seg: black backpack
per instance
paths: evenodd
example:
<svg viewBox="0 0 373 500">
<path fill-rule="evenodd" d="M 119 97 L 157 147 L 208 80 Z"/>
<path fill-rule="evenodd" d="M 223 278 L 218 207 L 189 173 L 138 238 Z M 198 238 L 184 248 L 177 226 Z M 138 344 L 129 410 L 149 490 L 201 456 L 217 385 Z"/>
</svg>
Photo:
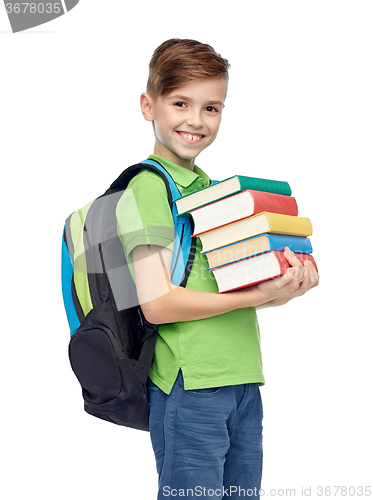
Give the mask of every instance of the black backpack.
<svg viewBox="0 0 373 500">
<path fill-rule="evenodd" d="M 62 253 L 62 284 L 64 303 L 70 327 L 71 335 L 69 346 L 69 356 L 72 368 L 82 388 L 85 411 L 94 416 L 116 424 L 149 431 L 149 404 L 147 387 L 148 373 L 152 363 L 158 327 L 147 322 L 138 303 L 136 287 L 127 264 L 122 244 L 117 233 L 116 206 L 130 180 L 142 169 L 146 168 L 154 171 L 162 177 L 166 186 L 175 226 L 175 240 L 172 267 L 172 282 L 177 285 L 185 286 L 194 259 L 195 245 L 190 217 L 178 216 L 174 199 L 181 196 L 170 175 L 157 161 L 147 160 L 125 170 L 103 195 L 69 216 L 64 226 Z"/>
</svg>

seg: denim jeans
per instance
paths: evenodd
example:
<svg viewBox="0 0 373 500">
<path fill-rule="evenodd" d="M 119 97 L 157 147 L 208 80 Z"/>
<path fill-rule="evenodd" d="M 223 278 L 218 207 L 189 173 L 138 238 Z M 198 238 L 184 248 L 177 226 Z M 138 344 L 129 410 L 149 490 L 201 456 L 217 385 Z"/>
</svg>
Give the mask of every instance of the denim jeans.
<svg viewBox="0 0 373 500">
<path fill-rule="evenodd" d="M 262 403 L 258 383 L 207 389 L 184 390 L 181 370 L 169 396 L 151 382 L 149 386 L 150 402 L 150 433 L 156 461 L 159 483 L 158 499 L 194 497 L 213 499 L 238 498 L 259 498 L 262 472 Z"/>
</svg>

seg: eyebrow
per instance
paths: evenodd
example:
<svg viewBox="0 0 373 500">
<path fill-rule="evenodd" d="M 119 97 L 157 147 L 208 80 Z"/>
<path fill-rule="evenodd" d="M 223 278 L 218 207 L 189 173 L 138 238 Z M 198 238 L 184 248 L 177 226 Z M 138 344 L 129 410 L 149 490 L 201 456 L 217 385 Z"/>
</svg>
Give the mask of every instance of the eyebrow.
<svg viewBox="0 0 373 500">
<path fill-rule="evenodd" d="M 166 99 L 175 100 L 173 99 L 178 99 L 188 101 L 193 101 L 193 99 L 189 97 L 181 95 L 170 95 L 166 97 Z M 205 104 L 208 105 L 214 105 L 218 104 L 223 105 L 223 102 L 219 101 L 209 101 Z"/>
</svg>

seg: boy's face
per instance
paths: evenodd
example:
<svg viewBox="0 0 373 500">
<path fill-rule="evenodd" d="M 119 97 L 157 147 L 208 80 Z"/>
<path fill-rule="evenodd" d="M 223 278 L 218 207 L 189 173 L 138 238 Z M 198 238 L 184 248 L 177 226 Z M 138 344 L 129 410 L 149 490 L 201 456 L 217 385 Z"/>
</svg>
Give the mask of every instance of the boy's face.
<svg viewBox="0 0 373 500">
<path fill-rule="evenodd" d="M 221 120 L 227 88 L 228 78 L 211 78 L 209 79 L 192 81 L 185 85 L 174 90 L 165 97 L 159 97 L 155 100 L 146 94 L 141 95 L 142 110 L 146 120 L 152 121 L 155 135 L 155 146 L 154 153 L 189 169 L 193 169 L 195 159 L 201 151 L 210 145 L 216 138 Z"/>
</svg>

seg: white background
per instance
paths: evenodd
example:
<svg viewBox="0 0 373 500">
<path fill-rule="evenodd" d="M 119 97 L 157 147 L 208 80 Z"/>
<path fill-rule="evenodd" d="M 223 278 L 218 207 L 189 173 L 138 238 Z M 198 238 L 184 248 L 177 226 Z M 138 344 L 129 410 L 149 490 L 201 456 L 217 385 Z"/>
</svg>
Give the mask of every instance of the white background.
<svg viewBox="0 0 373 500">
<path fill-rule="evenodd" d="M 0 115 L 2 311 L 1 388 L 1 446 L 4 499 L 38 498 L 38 500 L 124 498 L 155 499 L 158 481 L 148 433 L 122 428 L 94 419 L 83 412 L 79 386 L 70 368 L 67 356 L 69 334 L 60 292 L 60 244 L 65 217 L 101 193 L 124 168 L 143 159 L 153 151 L 152 127 L 141 116 L 138 99 L 146 84 L 148 63 L 154 49 L 168 37 L 193 38 L 210 44 L 231 62 L 230 84 L 222 126 L 216 143 L 199 157 L 197 163 L 215 179 L 241 174 L 289 181 L 299 205 L 299 215 L 311 218 L 314 228 L 312 242 L 321 277 L 320 287 L 285 307 L 259 312 L 266 384 L 262 389 L 265 416 L 263 488 L 275 496 L 287 496 L 279 489 L 295 489 L 300 499 L 303 489 L 311 487 L 312 498 L 317 498 L 317 486 L 366 486 L 372 484 L 372 323 L 371 319 L 372 277 L 371 189 L 373 113 L 373 7 L 371 1 L 280 1 L 178 2 L 161 0 L 136 2 L 83 0 L 67 15 L 29 31 L 12 34 L 5 10 L 0 5 Z"/>
</svg>

